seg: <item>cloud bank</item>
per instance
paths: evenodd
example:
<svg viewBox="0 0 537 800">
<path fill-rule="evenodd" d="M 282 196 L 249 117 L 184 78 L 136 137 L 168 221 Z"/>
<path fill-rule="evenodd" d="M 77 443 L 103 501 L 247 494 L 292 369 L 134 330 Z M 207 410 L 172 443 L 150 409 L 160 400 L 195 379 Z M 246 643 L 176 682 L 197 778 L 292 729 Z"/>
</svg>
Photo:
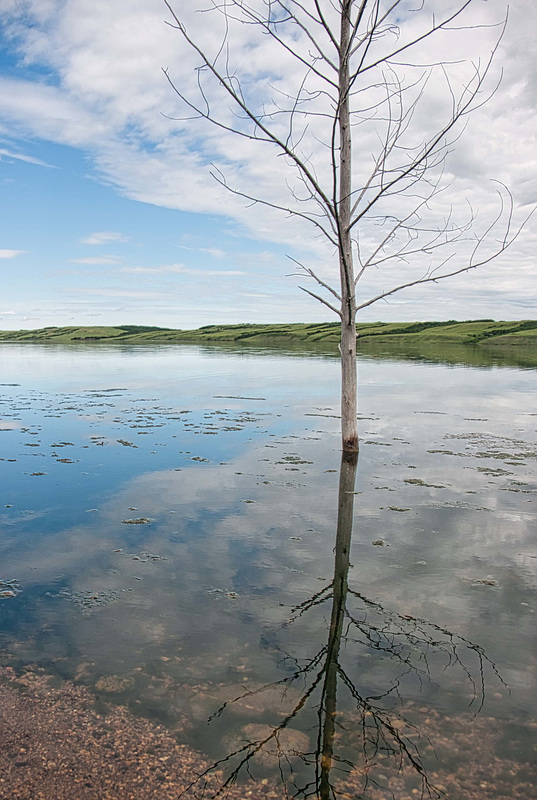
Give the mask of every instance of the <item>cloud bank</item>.
<svg viewBox="0 0 537 800">
<path fill-rule="evenodd" d="M 0 16 L 14 68 L 0 78 L 0 123 L 12 142 L 24 136 L 78 148 L 91 155 L 96 174 L 125 197 L 148 204 L 190 212 L 227 216 L 250 238 L 281 243 L 328 279 L 338 272 L 333 250 L 307 225 L 229 192 L 213 177 L 216 169 L 243 194 L 257 196 L 260 190 L 269 204 L 299 207 L 305 201 L 293 170 L 268 144 L 237 138 L 196 118 L 172 90 L 163 73 L 164 68 L 183 94 L 198 99 L 198 57 L 168 22 L 173 22 L 163 2 L 140 0 L 116 0 L 112 3 L 96 3 L 92 0 L 2 0 Z M 489 84 L 490 100 L 473 114 L 464 133 L 454 144 L 443 177 L 445 187 L 432 221 L 466 210 L 468 202 L 485 229 L 498 207 L 493 180 L 501 181 L 513 191 L 519 220 L 537 199 L 537 146 L 534 120 L 537 103 L 537 57 L 532 33 L 537 23 L 537 8 L 531 0 L 518 0 L 499 48 Z M 533 220 L 523 235 L 494 267 L 488 267 L 486 285 L 472 275 L 455 279 L 446 302 L 451 311 L 462 305 L 468 318 L 475 307 L 492 316 L 495 302 L 535 314 L 527 299 L 537 296 L 535 261 L 537 222 Z M 304 76 L 291 53 L 275 60 L 269 37 L 253 38 L 249 26 L 231 27 L 233 69 L 243 76 L 245 91 L 258 108 L 266 108 L 278 126 L 277 97 L 284 106 L 286 93 L 294 91 Z M 496 44 L 506 5 L 499 0 L 475 1 L 469 7 L 468 25 L 421 47 L 422 64 L 448 54 L 453 83 L 465 81 L 473 65 L 458 66 L 459 59 L 486 59 Z M 222 18 L 217 13 L 201 14 L 201 0 L 174 5 L 192 36 L 210 53 L 217 53 L 222 41 Z M 417 140 L 433 130 L 450 110 L 450 91 L 441 74 L 434 70 L 414 121 L 418 128 Z M 320 117 L 315 131 L 304 128 L 300 145 L 320 180 L 330 180 L 326 151 L 329 121 Z M 356 178 L 363 181 L 376 148 L 374 124 L 357 124 L 354 137 Z M 402 280 L 413 267 L 422 268 L 416 256 L 407 263 L 371 273 L 364 291 L 374 293 Z M 208 89 L 212 112 L 224 121 L 237 121 L 225 95 Z M 125 242 L 122 233 L 98 230 L 81 239 L 82 245 L 97 246 Z M 123 267 L 132 274 L 187 272 L 179 264 Z M 402 2 L 400 29 L 418 33 L 419 23 Z M 73 258 L 75 263 L 111 266 L 120 262 L 117 256 Z M 38 165 L 39 161 L 7 145 L 0 154 Z M 375 242 L 378 233 L 372 222 L 359 233 L 364 246 Z M 444 15 L 455 3 L 427 0 L 425 7 Z M 326 97 L 316 96 L 312 87 L 313 108 L 322 111 Z M 22 251 L 0 250 L 0 258 L 10 258 Z M 419 295 L 426 304 L 435 293 L 426 290 Z M 297 34 L 296 49 L 304 48 L 304 38 Z M 401 201 L 394 197 L 396 212 L 401 213 Z M 493 92 L 502 70 L 501 84 Z"/>
</svg>

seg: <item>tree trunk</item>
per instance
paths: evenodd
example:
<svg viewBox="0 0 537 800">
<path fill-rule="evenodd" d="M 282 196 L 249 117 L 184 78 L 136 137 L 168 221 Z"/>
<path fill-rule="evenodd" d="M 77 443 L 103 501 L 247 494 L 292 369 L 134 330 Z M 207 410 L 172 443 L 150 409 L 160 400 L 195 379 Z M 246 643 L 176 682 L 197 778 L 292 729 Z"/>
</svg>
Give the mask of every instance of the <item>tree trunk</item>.
<svg viewBox="0 0 537 800">
<path fill-rule="evenodd" d="M 325 666 L 325 678 L 323 690 L 323 701 L 324 719 L 321 736 L 319 794 L 320 800 L 330 800 L 334 795 L 331 784 L 330 775 L 333 764 L 333 754 L 337 708 L 337 686 L 339 670 L 339 658 L 345 614 L 350 560 L 350 548 L 353 522 L 354 500 L 354 492 L 358 459 L 358 452 L 347 453 L 343 452 L 340 473 L 337 531 L 335 550 L 335 562 L 333 586 L 333 600 Z"/>
<path fill-rule="evenodd" d="M 344 452 L 357 452 L 359 447 L 357 423 L 357 376 L 356 353 L 356 324 L 353 312 L 352 319 L 342 319 L 341 330 L 341 416 L 342 438 L 342 448 Z"/>
<path fill-rule="evenodd" d="M 358 451 L 357 408 L 356 335 L 356 304 L 351 231 L 352 154 L 351 149 L 349 57 L 351 26 L 350 14 L 353 0 L 344 0 L 341 15 L 340 49 L 339 56 L 339 94 L 338 117 L 340 141 L 339 158 L 339 179 L 338 232 L 341 294 L 341 368 L 342 372 L 341 403 L 342 447 L 344 452 Z"/>
</svg>

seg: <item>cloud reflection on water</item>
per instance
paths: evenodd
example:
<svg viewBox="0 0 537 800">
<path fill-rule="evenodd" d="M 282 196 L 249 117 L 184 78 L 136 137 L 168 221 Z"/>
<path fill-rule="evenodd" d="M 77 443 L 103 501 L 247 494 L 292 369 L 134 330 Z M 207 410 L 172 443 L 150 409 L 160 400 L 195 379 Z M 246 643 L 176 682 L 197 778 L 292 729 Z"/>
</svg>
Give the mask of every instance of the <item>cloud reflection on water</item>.
<svg viewBox="0 0 537 800">
<path fill-rule="evenodd" d="M 115 698 L 164 719 L 183 736 L 209 750 L 222 747 L 222 728 L 207 732 L 204 721 L 243 686 L 258 686 L 292 674 L 286 654 L 301 662 L 312 660 L 326 637 L 327 613 L 322 604 L 289 627 L 292 611 L 329 584 L 332 570 L 339 458 L 331 372 L 322 360 L 306 366 L 317 387 L 314 400 L 304 396 L 303 374 L 294 361 L 296 380 L 286 371 L 287 386 L 282 398 L 270 369 L 262 382 L 263 361 L 230 359 L 218 374 L 232 369 L 226 384 L 195 401 L 212 414 L 192 416 L 199 430 L 213 424 L 217 434 L 202 437 L 181 421 L 166 418 L 173 395 L 173 415 L 193 398 L 180 394 L 181 372 L 170 351 L 166 369 L 177 376 L 160 397 L 143 408 L 159 425 L 144 436 L 130 430 L 138 449 L 117 444 L 126 427 L 113 427 L 140 403 L 132 389 L 98 402 L 111 404 L 97 420 L 88 420 L 83 398 L 65 398 L 61 421 L 47 423 L 46 412 L 59 399 L 17 388 L 12 391 L 31 405 L 43 447 L 67 422 L 77 464 L 55 464 L 43 478 L 24 476 L 23 437 L 11 443 L 19 459 L 15 468 L 2 462 L 8 478 L 25 486 L 34 521 L 25 523 L 19 507 L 4 510 L 4 577 L 17 577 L 24 591 L 12 603 L 4 640 L 13 660 L 40 663 L 94 686 L 104 677 L 117 674 L 128 680 L 129 689 Z M 387 362 L 362 364 L 362 445 L 356 491 L 349 586 L 355 591 L 403 618 L 425 619 L 483 646 L 513 690 L 512 699 L 489 697 L 490 710 L 500 721 L 519 709 L 530 718 L 536 714 L 532 661 L 535 646 L 536 566 L 532 514 L 536 485 L 533 432 L 528 424 L 533 394 L 528 375 L 512 371 L 484 371 Z M 408 677 L 404 687 L 408 697 L 441 708 L 465 708 L 472 698 L 466 680 L 447 673 L 420 686 Z M 378 693 L 392 680 L 389 662 L 360 644 L 358 663 L 365 690 Z M 107 476 L 94 510 L 77 508 L 88 465 Z M 243 401 L 213 397 L 217 394 L 250 395 L 254 375 L 257 395 L 270 398 L 253 408 Z M 214 416 L 220 408 L 255 420 L 225 435 L 230 415 Z M 254 718 L 238 718 L 237 726 L 266 724 L 267 708 Z M 103 446 L 83 447 L 91 433 L 105 438 Z M 230 436 L 226 462 L 221 464 L 223 436 Z M 95 594 L 94 605 L 77 602 L 85 592 Z M 137 517 L 151 521 L 127 526 L 122 520 Z M 431 667 L 443 667 L 442 658 L 431 655 Z M 380 537 L 387 547 L 372 546 Z"/>
</svg>

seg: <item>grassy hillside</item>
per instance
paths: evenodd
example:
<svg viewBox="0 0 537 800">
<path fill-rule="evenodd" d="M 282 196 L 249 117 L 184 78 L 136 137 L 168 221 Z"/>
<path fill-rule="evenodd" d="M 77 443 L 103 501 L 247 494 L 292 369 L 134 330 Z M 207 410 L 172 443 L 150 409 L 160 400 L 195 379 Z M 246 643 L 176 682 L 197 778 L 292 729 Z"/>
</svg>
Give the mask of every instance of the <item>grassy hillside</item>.
<svg viewBox="0 0 537 800">
<path fill-rule="evenodd" d="M 112 342 L 123 343 L 238 342 L 264 344 L 323 343 L 337 345 L 339 338 L 339 323 L 334 323 L 291 324 L 274 324 L 210 325 L 194 330 L 181 330 L 151 326 L 121 325 L 114 327 L 49 327 L 36 330 L 0 331 L 0 341 L 21 342 Z M 416 344 L 449 342 L 454 343 L 506 347 L 518 345 L 533 348 L 537 347 L 537 320 L 495 322 L 491 320 L 466 321 L 462 322 L 451 320 L 443 322 L 388 323 L 364 323 L 358 325 L 358 343 L 365 346 L 369 343 L 412 342 Z"/>
</svg>

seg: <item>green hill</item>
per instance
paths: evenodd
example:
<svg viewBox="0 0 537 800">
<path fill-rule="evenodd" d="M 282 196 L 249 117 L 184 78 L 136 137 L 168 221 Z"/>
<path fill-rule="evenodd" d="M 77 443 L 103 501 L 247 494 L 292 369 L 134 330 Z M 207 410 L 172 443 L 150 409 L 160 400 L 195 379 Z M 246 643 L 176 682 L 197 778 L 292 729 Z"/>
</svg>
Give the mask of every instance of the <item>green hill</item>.
<svg viewBox="0 0 537 800">
<path fill-rule="evenodd" d="M 290 345 L 294 343 L 337 344 L 339 340 L 339 323 L 210 325 L 193 330 L 182 330 L 152 326 L 120 325 L 114 327 L 100 326 L 49 327 L 35 330 L 0 331 L 0 341 L 11 342 L 99 342 L 114 343 L 233 342 Z M 418 343 L 439 343 L 443 341 L 462 344 L 509 347 L 514 346 L 537 347 L 537 321 L 531 320 L 517 321 L 504 321 L 482 320 L 461 322 L 450 320 L 441 322 L 388 323 L 362 323 L 357 326 L 358 343 L 365 346 L 369 343 L 411 342 Z"/>
</svg>

